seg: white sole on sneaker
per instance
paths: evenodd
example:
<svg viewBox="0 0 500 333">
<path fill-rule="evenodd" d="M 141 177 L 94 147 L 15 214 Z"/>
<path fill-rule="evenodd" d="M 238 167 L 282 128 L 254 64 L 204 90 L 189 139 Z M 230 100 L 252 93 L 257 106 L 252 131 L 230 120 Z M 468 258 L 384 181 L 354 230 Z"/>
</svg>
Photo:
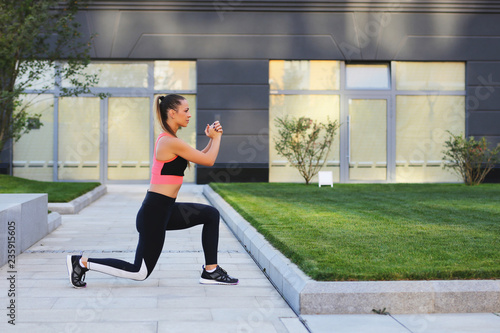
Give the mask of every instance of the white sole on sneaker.
<svg viewBox="0 0 500 333">
<path fill-rule="evenodd" d="M 75 287 L 72 282 L 71 276 L 73 268 L 72 269 L 71 255 L 67 255 L 67 259 L 66 262 L 68 274 L 70 285 L 71 283 L 71 286 Z"/>
<path fill-rule="evenodd" d="M 233 283 L 228 283 L 220 282 L 215 280 L 200 278 L 199 282 L 200 284 L 215 285 L 237 285 L 238 283 L 239 282 Z"/>
<path fill-rule="evenodd" d="M 76 289 L 84 288 L 87 286 L 80 287 L 76 287 L 78 286 L 73 285 L 71 276 L 73 271 L 73 268 L 71 259 L 72 255 L 67 255 L 67 261 L 66 259 L 67 269 L 68 273 L 69 281 L 72 287 Z"/>
</svg>

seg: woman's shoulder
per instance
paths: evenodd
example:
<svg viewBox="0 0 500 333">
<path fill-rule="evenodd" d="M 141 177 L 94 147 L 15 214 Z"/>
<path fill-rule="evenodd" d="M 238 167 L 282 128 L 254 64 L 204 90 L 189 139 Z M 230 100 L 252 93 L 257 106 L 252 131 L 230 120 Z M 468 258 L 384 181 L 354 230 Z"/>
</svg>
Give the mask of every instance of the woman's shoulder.
<svg viewBox="0 0 500 333">
<path fill-rule="evenodd" d="M 169 133 L 165 133 L 160 134 L 157 139 L 157 147 L 160 149 L 169 147 L 173 147 L 184 146 L 185 142 L 181 139 L 174 136 Z"/>
<path fill-rule="evenodd" d="M 156 145 L 155 150 L 155 157 L 160 161 L 169 160 L 176 156 L 176 151 L 180 148 L 178 148 L 180 144 L 181 146 L 183 141 L 168 133 L 163 133 L 158 136 Z"/>
<path fill-rule="evenodd" d="M 167 132 L 161 132 L 163 133 L 159 134 L 156 140 L 157 143 L 159 144 L 163 144 L 170 141 L 177 139 L 179 139 L 178 138 L 171 134 Z"/>
</svg>

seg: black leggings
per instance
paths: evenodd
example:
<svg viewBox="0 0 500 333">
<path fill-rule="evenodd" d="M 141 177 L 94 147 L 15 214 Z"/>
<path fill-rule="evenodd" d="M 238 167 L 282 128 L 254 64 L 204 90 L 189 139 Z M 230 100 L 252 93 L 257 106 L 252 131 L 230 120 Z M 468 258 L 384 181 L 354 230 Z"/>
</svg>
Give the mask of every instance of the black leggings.
<svg viewBox="0 0 500 333">
<path fill-rule="evenodd" d="M 139 239 L 134 264 L 121 260 L 109 258 L 104 259 L 88 258 L 88 266 L 90 270 L 102 272 L 110 275 L 138 280 L 145 280 L 152 272 L 162 251 L 164 243 L 166 230 L 180 230 L 203 224 L 202 235 L 202 244 L 206 265 L 217 264 L 217 253 L 219 234 L 219 212 L 214 207 L 202 204 L 192 203 L 176 203 L 175 199 L 155 192 L 148 192 L 137 215 L 136 226 L 139 235 Z"/>
</svg>

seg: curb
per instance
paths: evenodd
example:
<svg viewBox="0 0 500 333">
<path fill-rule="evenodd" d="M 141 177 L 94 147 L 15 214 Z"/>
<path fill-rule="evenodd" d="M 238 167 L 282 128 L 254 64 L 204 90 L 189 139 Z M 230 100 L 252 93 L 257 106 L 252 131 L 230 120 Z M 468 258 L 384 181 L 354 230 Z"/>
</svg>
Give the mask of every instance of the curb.
<svg viewBox="0 0 500 333">
<path fill-rule="evenodd" d="M 218 209 L 225 222 L 295 312 L 302 315 L 319 314 L 371 314 L 373 309 L 383 309 L 392 314 L 453 313 L 465 313 L 500 312 L 500 280 L 457 280 L 409 281 L 361 281 L 321 282 L 313 280 L 307 276 L 294 264 L 271 245 L 240 215 L 212 189 L 206 184 L 203 188 L 203 193 L 213 206 Z"/>
<path fill-rule="evenodd" d="M 48 197 L 47 193 L 2 193 L 0 196 L 0 236 L 0 267 L 7 264 L 12 255 L 18 256 L 61 225 L 61 216 L 58 212 L 47 213 L 47 205 Z"/>
<path fill-rule="evenodd" d="M 50 212 L 52 213 L 48 214 L 48 234 L 49 234 L 61 225 L 62 221 L 61 215 L 59 213 L 55 212 Z"/>
<path fill-rule="evenodd" d="M 100 185 L 91 191 L 73 200 L 68 203 L 48 203 L 48 209 L 53 212 L 56 212 L 60 214 L 75 214 L 77 213 L 102 196 L 107 193 L 107 189 L 105 185 Z"/>
</svg>

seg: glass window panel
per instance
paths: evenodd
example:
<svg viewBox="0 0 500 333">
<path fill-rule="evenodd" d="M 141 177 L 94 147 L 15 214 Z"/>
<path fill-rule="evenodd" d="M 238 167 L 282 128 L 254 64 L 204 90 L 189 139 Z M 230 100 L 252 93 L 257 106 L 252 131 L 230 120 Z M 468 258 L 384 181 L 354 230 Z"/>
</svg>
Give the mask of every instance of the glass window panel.
<svg viewBox="0 0 500 333">
<path fill-rule="evenodd" d="M 100 99 L 96 97 L 66 97 L 59 98 L 58 131 L 58 157 L 59 161 L 58 180 L 99 180 L 100 174 Z"/>
<path fill-rule="evenodd" d="M 43 125 L 38 129 L 33 129 L 28 133 L 23 135 L 18 141 L 14 143 L 13 154 L 13 175 L 17 177 L 46 181 L 53 181 L 53 147 L 54 105 L 54 98 L 53 94 L 35 95 L 26 94 L 28 95 L 21 95 L 21 106 L 27 106 L 27 114 L 41 114 L 40 120 Z"/>
<path fill-rule="evenodd" d="M 372 181 L 377 180 L 386 180 L 387 174 L 387 103 L 386 99 L 353 99 L 349 101 L 349 112 L 350 120 L 349 124 L 350 134 L 349 138 L 350 142 L 349 177 L 352 180 Z"/>
<path fill-rule="evenodd" d="M 28 90 L 49 90 L 54 89 L 55 75 L 55 71 L 54 67 L 49 67 L 46 61 L 35 61 L 36 65 L 31 65 L 31 67 L 35 66 L 44 70 L 37 76 L 40 77 L 36 80 L 29 79 L 29 72 L 24 73 L 19 75 L 16 81 L 16 86 L 19 86 L 19 84 L 23 84 L 23 89 Z M 25 85 L 26 82 L 29 85 Z"/>
<path fill-rule="evenodd" d="M 294 61 L 272 60 L 269 65 L 270 77 L 269 81 L 271 90 L 338 90 L 340 85 L 340 62 L 336 61 Z"/>
<path fill-rule="evenodd" d="M 154 61 L 154 90 L 196 90 L 197 81 L 196 80 L 196 61 Z"/>
<path fill-rule="evenodd" d="M 150 98 L 145 98 L 113 97 L 108 99 L 108 180 L 146 180 L 150 179 L 150 153 L 149 144 L 150 118 L 149 114 L 150 106 Z"/>
<path fill-rule="evenodd" d="M 180 128 L 177 133 L 177 136 L 186 142 L 194 148 L 196 148 L 196 114 L 197 116 L 196 107 L 196 95 L 182 94 L 187 99 L 190 110 L 191 116 L 190 121 L 188 126 L 184 128 Z M 194 163 L 190 163 L 190 167 L 185 170 L 184 182 L 195 182 L 195 171 L 196 167 Z M 155 112 L 154 117 L 154 138 L 155 142 L 159 134 L 163 132 L 158 121 Z M 156 98 L 161 95 L 155 95 L 155 102 Z"/>
<path fill-rule="evenodd" d="M 431 96 L 397 96 L 396 101 L 396 182 L 457 182 L 461 180 L 449 170 L 443 170 L 442 165 L 444 142 L 449 139 L 448 131 L 457 134 L 464 133 L 465 115 L 465 96 L 458 96 L 429 95 Z"/>
<path fill-rule="evenodd" d="M 270 127 L 270 158 L 270 167 L 269 182 L 304 182 L 304 179 L 294 167 L 290 166 L 286 159 L 277 153 L 274 147 L 274 138 L 278 133 L 275 123 L 275 119 L 286 115 L 294 117 L 306 116 L 318 121 L 335 120 L 339 120 L 340 100 L 339 95 L 270 95 L 270 119 L 269 123 Z M 337 131 L 329 154 L 326 159 L 326 164 L 320 171 L 332 171 L 334 182 L 339 182 L 339 131 Z M 311 182 L 318 182 L 316 175 Z"/>
<path fill-rule="evenodd" d="M 396 90 L 418 90 L 461 91 L 465 90 L 465 63 L 433 62 L 396 62 Z"/>
<path fill-rule="evenodd" d="M 103 88 L 109 87 L 126 88 L 148 88 L 148 64 L 142 63 L 127 64 L 111 63 L 90 63 L 84 71 L 85 73 L 90 75 L 97 74 L 99 78 L 99 83 L 94 87 Z M 63 80 L 62 84 L 65 88 L 71 86 L 69 80 Z"/>
<path fill-rule="evenodd" d="M 389 72 L 389 68 L 387 64 L 370 65 L 360 64 L 354 65 L 346 65 L 346 87 L 349 89 L 386 89 L 390 88 L 389 78 L 390 78 Z"/>
</svg>

